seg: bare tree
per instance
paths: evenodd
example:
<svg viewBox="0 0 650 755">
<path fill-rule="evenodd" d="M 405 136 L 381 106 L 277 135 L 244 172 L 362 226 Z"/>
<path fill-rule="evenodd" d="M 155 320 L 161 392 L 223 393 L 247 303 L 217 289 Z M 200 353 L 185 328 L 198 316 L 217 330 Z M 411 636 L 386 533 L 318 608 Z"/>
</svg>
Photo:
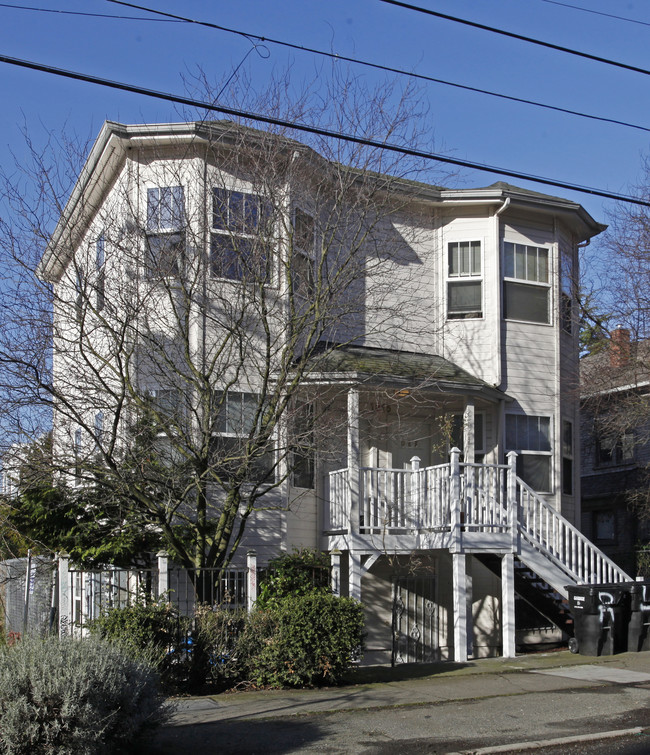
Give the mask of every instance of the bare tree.
<svg viewBox="0 0 650 755">
<path fill-rule="evenodd" d="M 417 177 L 422 166 L 378 149 L 317 138 L 297 141 L 289 129 L 256 130 L 244 123 L 204 121 L 156 128 L 107 125 L 82 169 L 78 157 L 86 151 L 51 142 L 43 152 L 30 143 L 32 164 L 3 177 L 2 258 L 4 303 L 0 323 L 0 374 L 7 407 L 3 421 L 29 438 L 53 421 L 52 475 L 67 497 L 104 526 L 103 538 L 136 528 L 153 533 L 177 562 L 195 571 L 210 567 L 227 568 L 255 511 L 287 505 L 286 485 L 311 485 L 314 447 L 340 432 L 332 410 L 342 389 L 331 383 L 324 389 L 316 378 L 339 347 L 382 333 L 383 341 L 406 344 L 434 320 L 424 303 L 417 308 L 420 320 L 406 319 L 405 293 L 395 296 L 393 276 L 418 231 L 418 199 L 425 186 L 402 180 Z M 417 100 L 388 86 L 369 93 L 360 82 L 334 76 L 327 96 L 286 99 L 288 80 L 282 80 L 262 98 L 272 113 L 282 108 L 290 120 L 325 119 L 350 134 L 411 144 L 419 143 Z M 417 300 L 417 282 L 413 280 L 408 294 Z"/>
</svg>

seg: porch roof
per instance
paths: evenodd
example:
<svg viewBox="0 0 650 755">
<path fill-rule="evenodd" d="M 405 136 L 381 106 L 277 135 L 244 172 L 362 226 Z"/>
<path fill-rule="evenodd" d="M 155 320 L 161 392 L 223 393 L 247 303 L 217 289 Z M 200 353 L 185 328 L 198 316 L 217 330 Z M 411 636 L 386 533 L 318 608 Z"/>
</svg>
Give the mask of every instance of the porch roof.
<svg viewBox="0 0 650 755">
<path fill-rule="evenodd" d="M 310 377 L 332 380 L 346 380 L 371 385 L 382 385 L 389 384 L 450 392 L 479 394 L 491 400 L 512 400 L 505 393 L 439 355 L 355 345 L 325 345 L 313 355 L 314 370 Z"/>
</svg>

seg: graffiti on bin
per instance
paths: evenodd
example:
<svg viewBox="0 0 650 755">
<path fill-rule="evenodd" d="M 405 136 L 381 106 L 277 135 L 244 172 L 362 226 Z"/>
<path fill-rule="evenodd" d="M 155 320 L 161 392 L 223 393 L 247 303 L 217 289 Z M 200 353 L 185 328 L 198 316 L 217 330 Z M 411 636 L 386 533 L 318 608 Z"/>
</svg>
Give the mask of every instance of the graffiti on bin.
<svg viewBox="0 0 650 755">
<path fill-rule="evenodd" d="M 599 591 L 598 594 L 599 603 L 598 607 L 599 611 L 600 623 L 604 623 L 605 615 L 609 615 L 610 623 L 614 623 L 615 617 L 613 607 L 615 604 L 614 596 L 610 592 Z"/>
</svg>

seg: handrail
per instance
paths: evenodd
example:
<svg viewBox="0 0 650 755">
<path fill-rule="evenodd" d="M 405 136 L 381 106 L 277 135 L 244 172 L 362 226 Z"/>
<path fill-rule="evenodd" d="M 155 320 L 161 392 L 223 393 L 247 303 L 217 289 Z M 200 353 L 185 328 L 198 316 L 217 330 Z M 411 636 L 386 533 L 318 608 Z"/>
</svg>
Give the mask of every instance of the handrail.
<svg viewBox="0 0 650 755">
<path fill-rule="evenodd" d="M 515 474 L 515 454 L 508 464 L 492 464 L 464 463 L 456 466 L 457 476 L 452 475 L 452 463 L 420 468 L 416 459 L 408 469 L 364 467 L 358 469 L 359 516 L 358 526 L 361 533 L 401 533 L 429 531 L 460 533 L 510 534 L 516 552 L 519 535 L 547 559 L 562 570 L 568 580 L 583 583 L 632 581 L 629 576 L 545 500 Z M 351 494 L 350 469 L 342 469 L 330 473 L 326 531 L 350 531 Z"/>
</svg>

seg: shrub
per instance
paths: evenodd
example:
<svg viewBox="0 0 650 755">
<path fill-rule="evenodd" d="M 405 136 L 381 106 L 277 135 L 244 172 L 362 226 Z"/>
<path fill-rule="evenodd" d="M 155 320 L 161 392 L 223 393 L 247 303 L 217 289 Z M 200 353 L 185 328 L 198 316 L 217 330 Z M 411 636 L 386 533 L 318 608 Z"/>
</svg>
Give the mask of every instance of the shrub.
<svg viewBox="0 0 650 755">
<path fill-rule="evenodd" d="M 256 604 L 260 609 L 276 604 L 285 597 L 303 595 L 311 593 L 331 594 L 330 581 L 329 554 L 308 549 L 300 549 L 290 553 L 285 553 L 270 561 L 268 571 L 260 582 L 259 592 Z"/>
<path fill-rule="evenodd" d="M 219 691 L 229 688 L 241 680 L 244 668 L 239 643 L 248 619 L 246 611 L 242 609 L 236 610 L 219 607 L 214 608 L 206 605 L 198 607 L 195 615 L 196 637 L 198 649 L 203 655 L 203 661 L 206 665 L 206 677 Z"/>
<path fill-rule="evenodd" d="M 253 611 L 238 646 L 238 652 L 243 656 L 249 679 L 259 685 L 284 686 L 304 686 L 336 683 L 359 655 L 363 642 L 363 615 L 361 605 L 352 599 L 321 593 L 284 597 L 271 608 Z"/>
<path fill-rule="evenodd" d="M 130 656 L 117 646 L 95 637 L 82 640 L 50 638 L 38 639 L 28 638 L 11 646 L 0 648 L 0 752 L 9 755 L 54 755 L 114 753 L 131 744 L 148 729 L 162 722 L 168 713 L 159 689 L 157 673 L 143 660 Z"/>
</svg>

